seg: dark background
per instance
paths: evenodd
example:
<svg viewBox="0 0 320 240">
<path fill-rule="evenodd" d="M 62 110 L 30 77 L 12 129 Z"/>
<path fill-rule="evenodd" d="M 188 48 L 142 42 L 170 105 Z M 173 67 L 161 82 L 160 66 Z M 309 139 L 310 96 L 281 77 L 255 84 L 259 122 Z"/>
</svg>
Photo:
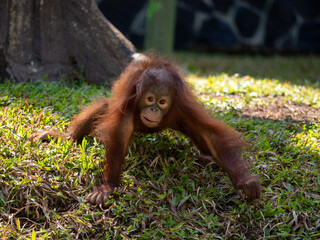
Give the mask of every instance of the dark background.
<svg viewBox="0 0 320 240">
<path fill-rule="evenodd" d="M 316 53 L 320 53 L 320 1 L 314 0 L 177 0 L 177 13 L 175 43 L 175 49 L 213 51 L 240 52 L 254 52 L 267 53 L 271 52 Z M 103 14 L 138 48 L 143 48 L 147 4 L 147 0 L 96 0 Z"/>
</svg>

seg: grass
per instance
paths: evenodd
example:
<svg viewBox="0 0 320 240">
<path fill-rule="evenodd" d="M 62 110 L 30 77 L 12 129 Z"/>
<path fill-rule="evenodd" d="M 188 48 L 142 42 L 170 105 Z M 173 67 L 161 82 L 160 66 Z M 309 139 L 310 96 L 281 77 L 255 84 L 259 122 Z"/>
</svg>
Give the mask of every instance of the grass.
<svg viewBox="0 0 320 240">
<path fill-rule="evenodd" d="M 84 199 L 99 174 L 104 152 L 102 145 L 94 138 L 86 138 L 79 145 L 68 141 L 54 141 L 47 143 L 33 142 L 27 139 L 36 131 L 53 127 L 65 130 L 72 116 L 96 96 L 110 94 L 105 88 L 81 83 L 47 83 L 40 81 L 29 83 L 13 83 L 7 80 L 0 84 L 0 239 L 237 239 L 320 239 L 320 122 L 292 121 L 291 117 L 276 121 L 265 118 L 255 118 L 242 115 L 241 109 L 263 103 L 263 97 L 281 97 L 282 101 L 319 108 L 320 94 L 317 72 L 319 68 L 319 57 L 304 57 L 301 67 L 302 58 L 281 57 L 219 56 L 179 53 L 176 57 L 186 71 L 187 77 L 199 99 L 210 112 L 244 134 L 246 139 L 252 146 L 253 172 L 260 175 L 263 191 L 261 199 L 249 204 L 236 194 L 228 178 L 219 167 L 212 165 L 205 167 L 198 161 L 198 151 L 188 139 L 178 133 L 166 131 L 156 135 L 136 136 L 126 158 L 121 187 L 112 197 L 105 208 L 91 206 Z M 257 68 L 257 63 L 266 67 L 260 73 Z M 223 64 L 229 68 L 216 68 L 217 64 Z"/>
<path fill-rule="evenodd" d="M 290 56 L 273 55 L 271 56 L 249 55 L 237 55 L 205 54 L 180 52 L 173 57 L 189 72 L 196 73 L 201 76 L 208 76 L 208 75 L 225 73 L 229 75 L 237 74 L 240 76 L 250 76 L 256 79 L 270 79 L 282 82 L 289 82 L 300 85 L 311 85 L 319 87 L 320 85 L 319 77 L 320 61 L 319 56 L 310 55 Z"/>
</svg>

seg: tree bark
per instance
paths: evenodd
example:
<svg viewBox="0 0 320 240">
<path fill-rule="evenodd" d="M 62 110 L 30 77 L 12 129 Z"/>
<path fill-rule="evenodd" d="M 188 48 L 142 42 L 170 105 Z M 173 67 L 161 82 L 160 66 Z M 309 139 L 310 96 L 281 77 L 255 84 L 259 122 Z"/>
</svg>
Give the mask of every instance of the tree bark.
<svg viewBox="0 0 320 240">
<path fill-rule="evenodd" d="M 10 77 L 20 82 L 32 79 L 43 79 L 46 75 L 46 80 L 55 80 L 66 77 L 75 72 L 84 73 L 88 82 L 99 84 L 106 81 L 111 82 L 117 78 L 135 51 L 134 47 L 102 14 L 93 0 L 0 0 L 0 78 Z"/>
</svg>

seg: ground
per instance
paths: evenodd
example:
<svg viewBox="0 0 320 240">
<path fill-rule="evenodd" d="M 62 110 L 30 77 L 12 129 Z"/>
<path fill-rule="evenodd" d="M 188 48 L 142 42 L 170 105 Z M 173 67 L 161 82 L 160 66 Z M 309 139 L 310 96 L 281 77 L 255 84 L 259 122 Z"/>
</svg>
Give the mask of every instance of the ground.
<svg viewBox="0 0 320 240">
<path fill-rule="evenodd" d="M 90 205 L 85 199 L 100 173 L 104 154 L 104 149 L 95 136 L 86 138 L 79 144 L 61 140 L 44 143 L 29 140 L 33 133 L 45 129 L 55 128 L 66 130 L 73 115 L 80 111 L 81 106 L 89 103 L 97 96 L 111 94 L 104 86 L 89 85 L 84 82 L 66 81 L 47 83 L 41 80 L 27 83 L 14 83 L 6 79 L 0 86 L 0 239 L 7 239 L 247 239 L 318 239 L 320 230 L 320 82 L 319 76 L 320 60 L 318 56 L 237 56 L 210 54 L 179 53 L 174 56 L 181 67 L 197 98 L 212 115 L 224 121 L 241 133 L 250 146 L 245 156 L 250 162 L 254 174 L 259 175 L 262 186 L 262 195 L 260 199 L 250 203 L 237 194 L 229 179 L 218 165 L 210 163 L 199 156 L 199 152 L 188 138 L 171 130 L 155 135 L 135 135 L 123 168 L 121 186 L 104 207 Z"/>
<path fill-rule="evenodd" d="M 270 97 L 260 97 L 255 99 L 257 101 L 262 102 L 260 103 L 239 109 L 244 116 L 275 120 L 280 120 L 290 119 L 296 122 L 320 122 L 320 109 L 313 107 L 307 105 L 307 104 L 288 101 L 283 97 L 276 97 L 278 98 Z"/>
</svg>

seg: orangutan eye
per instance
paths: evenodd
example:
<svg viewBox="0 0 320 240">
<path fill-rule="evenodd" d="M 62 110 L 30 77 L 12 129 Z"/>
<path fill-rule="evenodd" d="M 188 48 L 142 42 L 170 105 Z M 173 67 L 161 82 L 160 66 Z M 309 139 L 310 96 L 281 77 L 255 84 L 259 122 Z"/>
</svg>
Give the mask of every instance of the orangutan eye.
<svg viewBox="0 0 320 240">
<path fill-rule="evenodd" d="M 162 100 L 159 101 L 160 106 L 161 105 L 163 105 L 167 102 L 166 101 L 162 99 Z"/>
<path fill-rule="evenodd" d="M 158 103 L 160 108 L 162 109 L 166 109 L 168 106 L 168 99 L 167 98 L 163 98 L 159 100 Z"/>
<path fill-rule="evenodd" d="M 154 98 L 153 97 L 149 97 L 147 98 L 148 102 L 153 103 L 154 102 Z"/>
</svg>

